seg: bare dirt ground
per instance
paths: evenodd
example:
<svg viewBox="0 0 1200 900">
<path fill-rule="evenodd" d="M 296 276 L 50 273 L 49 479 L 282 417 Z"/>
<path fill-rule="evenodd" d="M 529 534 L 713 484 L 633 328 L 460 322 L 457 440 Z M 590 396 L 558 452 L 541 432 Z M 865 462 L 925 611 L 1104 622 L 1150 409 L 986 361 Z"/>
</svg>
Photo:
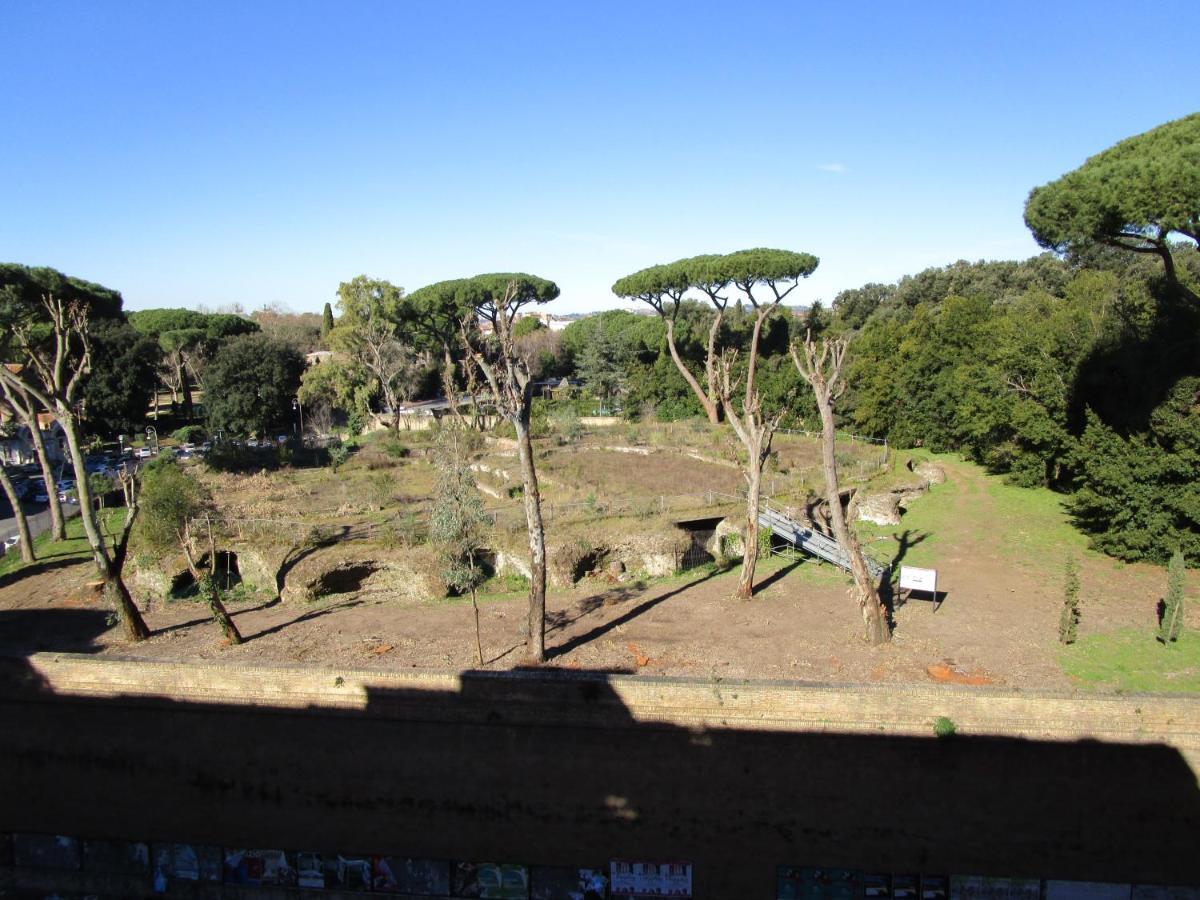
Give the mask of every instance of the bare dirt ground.
<svg viewBox="0 0 1200 900">
<path fill-rule="evenodd" d="M 548 606 L 548 664 L 564 668 L 697 676 L 774 678 L 850 682 L 910 682 L 931 680 L 931 665 L 983 683 L 1057 689 L 1071 684 L 1058 665 L 1057 623 L 1062 601 L 1061 549 L 1041 546 L 1040 521 L 997 497 L 993 480 L 971 465 L 945 459 L 949 481 L 914 503 L 903 524 L 866 543 L 877 557 L 937 567 L 945 600 L 938 609 L 922 598 L 896 605 L 893 642 L 877 649 L 864 645 L 845 576 L 813 561 L 772 558 L 761 565 L 759 593 L 749 603 L 730 600 L 738 572 L 695 571 L 660 581 L 614 583 L 604 576 L 587 578 L 570 591 L 551 591 Z M 314 603 L 274 602 L 235 606 L 235 620 L 248 642 L 235 648 L 224 642 L 198 602 L 155 603 L 145 614 L 154 636 L 137 646 L 124 642 L 92 588 L 90 566 L 51 558 L 44 566 L 0 578 L 0 652 L 73 651 L 153 659 L 200 659 L 386 669 L 476 667 L 473 616 L 468 600 L 404 603 L 387 594 L 357 593 L 326 596 Z M 1082 632 L 1148 625 L 1165 582 L 1164 571 L 1153 566 L 1123 565 L 1085 550 L 1080 537 L 1072 549 L 1081 559 L 1084 606 Z M 522 665 L 524 596 L 489 597 L 480 605 L 485 668 L 500 669 Z"/>
</svg>

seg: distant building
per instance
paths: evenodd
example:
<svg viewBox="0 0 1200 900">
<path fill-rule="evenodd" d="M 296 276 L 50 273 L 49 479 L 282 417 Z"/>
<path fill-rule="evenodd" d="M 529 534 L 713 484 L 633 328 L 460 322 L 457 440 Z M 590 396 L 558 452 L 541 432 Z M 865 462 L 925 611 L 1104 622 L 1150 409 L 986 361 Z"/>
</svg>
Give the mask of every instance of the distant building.
<svg viewBox="0 0 1200 900">
<path fill-rule="evenodd" d="M 541 311 L 530 311 L 520 318 L 531 317 L 536 318 L 546 327 L 552 331 L 561 331 L 571 324 L 575 317 L 559 316 L 549 312 Z"/>
<path fill-rule="evenodd" d="M 306 367 L 310 367 L 327 362 L 335 356 L 334 351 L 326 350 L 318 350 L 306 353 Z"/>
<path fill-rule="evenodd" d="M 35 463 L 36 459 L 29 427 L 3 417 L 3 424 L 11 427 L 6 434 L 0 435 L 0 461 L 9 465 L 23 465 Z M 55 466 L 66 461 L 69 456 L 65 434 L 62 427 L 50 413 L 39 413 L 38 424 L 51 466 Z"/>
</svg>

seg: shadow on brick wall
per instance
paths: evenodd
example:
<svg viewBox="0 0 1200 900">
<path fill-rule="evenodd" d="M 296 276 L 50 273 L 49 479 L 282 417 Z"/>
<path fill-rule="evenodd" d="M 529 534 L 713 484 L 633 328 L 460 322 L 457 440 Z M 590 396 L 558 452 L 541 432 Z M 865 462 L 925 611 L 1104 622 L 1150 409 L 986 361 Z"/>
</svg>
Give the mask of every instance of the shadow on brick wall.
<svg viewBox="0 0 1200 900">
<path fill-rule="evenodd" d="M 0 830 L 73 834 L 97 838 L 193 841 L 233 846 L 310 847 L 460 859 L 508 859 L 536 864 L 569 865 L 614 857 L 692 860 L 697 898 L 772 897 L 777 864 L 867 867 L 885 870 L 1189 884 L 1200 881 L 1195 835 L 1200 832 L 1200 796 L 1195 775 L 1176 749 L 1161 745 L 1040 741 L 958 735 L 950 739 L 685 727 L 637 721 L 602 673 L 548 671 L 464 672 L 459 692 L 371 689 L 361 710 L 257 708 L 124 697 L 54 696 L 22 657 L 0 658 L 0 768 L 7 786 L 0 796 Z"/>
</svg>

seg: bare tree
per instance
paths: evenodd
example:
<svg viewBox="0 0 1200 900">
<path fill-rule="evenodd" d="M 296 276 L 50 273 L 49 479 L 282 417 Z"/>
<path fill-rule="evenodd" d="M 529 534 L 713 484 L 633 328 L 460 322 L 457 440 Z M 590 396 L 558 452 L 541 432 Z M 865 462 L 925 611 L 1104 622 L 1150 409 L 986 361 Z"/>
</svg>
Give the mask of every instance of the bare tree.
<svg viewBox="0 0 1200 900">
<path fill-rule="evenodd" d="M 886 613 L 879 597 L 877 586 L 868 569 L 856 537 L 849 527 L 841 501 L 835 449 L 835 426 L 833 414 L 833 404 L 845 390 L 843 371 L 848 342 L 843 339 L 822 339 L 819 351 L 810 332 L 806 332 L 805 339 L 798 348 L 794 341 L 789 351 L 799 374 L 812 388 L 822 423 L 822 458 L 827 500 L 834 536 L 848 556 L 867 641 L 875 645 L 889 641 L 890 633 Z"/>
<path fill-rule="evenodd" d="M 30 433 L 30 442 L 47 488 L 48 503 L 51 519 L 50 531 L 53 541 L 65 540 L 65 520 L 55 487 L 56 481 L 38 418 L 39 404 L 31 395 L 19 376 L 6 379 L 0 377 L 0 401 L 13 410 Z"/>
<path fill-rule="evenodd" d="M 103 581 L 105 595 L 113 603 L 127 638 L 138 642 L 149 636 L 149 631 L 123 580 L 129 534 L 137 514 L 136 489 L 131 476 L 123 486 L 128 501 L 125 525 L 111 544 L 107 545 L 99 527 L 86 470 L 78 420 L 78 403 L 84 379 L 92 367 L 87 308 L 81 303 L 67 300 L 51 291 L 41 294 L 41 304 L 51 327 L 51 333 L 43 340 L 28 318 L 12 326 L 15 345 L 26 358 L 27 365 L 19 375 L 7 367 L 0 365 L 0 380 L 10 388 L 9 394 L 23 390 L 48 409 L 52 410 L 64 433 L 76 474 L 76 486 L 80 507 L 80 516 L 96 567 Z M 52 478 L 47 485 L 48 493 L 55 491 Z"/>
<path fill-rule="evenodd" d="M 27 519 L 14 485 L 5 466 L 0 462 L 0 483 L 13 511 L 18 531 L 18 537 L 22 561 L 27 563 L 34 562 L 35 556 L 32 541 Z M 0 409 L 4 409 L 4 404 L 0 402 Z"/>
<path fill-rule="evenodd" d="M 304 421 L 305 434 L 309 436 L 318 444 L 329 436 L 333 428 L 333 411 L 329 403 L 322 401 L 308 405 L 304 409 Z"/>
</svg>

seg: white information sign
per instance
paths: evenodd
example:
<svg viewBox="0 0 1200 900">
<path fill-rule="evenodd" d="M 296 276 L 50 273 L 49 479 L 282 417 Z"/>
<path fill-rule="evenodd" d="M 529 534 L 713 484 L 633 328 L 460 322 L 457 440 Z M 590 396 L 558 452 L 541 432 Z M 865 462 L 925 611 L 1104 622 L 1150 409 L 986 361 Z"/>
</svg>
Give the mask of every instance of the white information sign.
<svg viewBox="0 0 1200 900">
<path fill-rule="evenodd" d="M 937 570 L 905 566 L 901 566 L 899 586 L 902 589 L 926 591 L 936 595 Z"/>
</svg>

